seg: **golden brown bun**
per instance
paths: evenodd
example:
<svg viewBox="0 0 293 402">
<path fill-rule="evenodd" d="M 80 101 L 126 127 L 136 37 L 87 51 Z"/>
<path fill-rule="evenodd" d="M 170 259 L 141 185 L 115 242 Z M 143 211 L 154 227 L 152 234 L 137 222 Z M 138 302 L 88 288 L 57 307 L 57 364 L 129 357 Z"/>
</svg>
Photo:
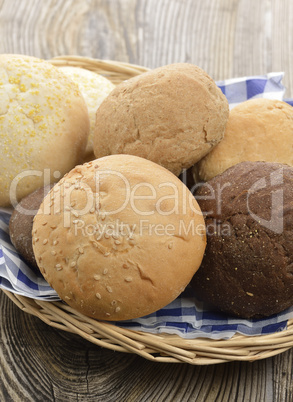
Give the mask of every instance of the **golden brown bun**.
<svg viewBox="0 0 293 402">
<path fill-rule="evenodd" d="M 87 105 L 90 119 L 90 132 L 86 152 L 85 161 L 92 160 L 93 149 L 93 141 L 96 117 L 96 112 L 98 108 L 102 102 L 109 94 L 115 87 L 115 86 L 111 81 L 104 77 L 94 72 L 81 68 L 77 67 L 66 66 L 59 69 L 77 84 L 84 98 Z"/>
<path fill-rule="evenodd" d="M 12 181 L 21 172 L 31 170 L 37 171 L 21 179 L 18 184 L 16 180 L 12 183 L 17 184 L 16 194 L 18 201 L 41 186 L 57 180 L 81 161 L 85 151 L 89 129 L 89 119 L 86 104 L 77 86 L 60 71 L 49 63 L 36 58 L 18 55 L 0 55 L 0 138 L 1 150 L 0 173 L 0 206 L 6 206 L 10 204 L 10 189 Z M 44 168 L 51 169 L 45 173 L 49 176 L 44 179 Z"/>
<path fill-rule="evenodd" d="M 186 63 L 179 63 L 166 66 L 144 73 L 118 85 L 104 101 L 98 109 L 94 141 L 94 152 L 97 158 L 112 154 L 133 154 L 151 160 L 163 166 L 177 175 L 183 170 L 193 165 L 205 155 L 222 139 L 229 113 L 227 100 L 215 83 L 203 70 L 194 65 Z"/>
<path fill-rule="evenodd" d="M 197 203 L 192 195 L 180 180 L 169 171 L 152 162 L 135 156 L 123 155 L 116 155 L 102 158 L 74 168 L 68 175 L 59 182 L 45 198 L 34 221 L 33 228 L 33 247 L 37 262 L 44 277 L 64 301 L 80 312 L 98 319 L 109 320 L 123 320 L 142 316 L 158 310 L 176 298 L 184 289 L 200 265 L 206 244 L 204 220 Z"/>
<path fill-rule="evenodd" d="M 240 162 L 247 161 L 259 161 L 276 162 L 286 164 L 293 166 L 293 108 L 285 102 L 274 100 L 260 98 L 243 102 L 231 110 L 224 138 L 217 146 L 194 167 L 194 172 L 197 180 L 208 180 L 223 172 L 228 168 Z"/>
</svg>

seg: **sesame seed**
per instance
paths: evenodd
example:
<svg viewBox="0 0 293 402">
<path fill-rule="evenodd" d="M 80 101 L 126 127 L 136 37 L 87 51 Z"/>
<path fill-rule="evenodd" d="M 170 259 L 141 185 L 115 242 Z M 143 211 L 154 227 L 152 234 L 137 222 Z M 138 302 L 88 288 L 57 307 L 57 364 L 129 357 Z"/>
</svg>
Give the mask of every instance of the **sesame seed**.
<svg viewBox="0 0 293 402">
<path fill-rule="evenodd" d="M 90 213 L 94 213 L 95 212 L 95 208 L 91 208 L 90 211 Z"/>
<path fill-rule="evenodd" d="M 118 301 L 114 300 L 111 302 L 111 306 L 112 304 L 113 306 L 117 304 L 117 302 Z"/>
<path fill-rule="evenodd" d="M 110 254 L 110 252 L 106 252 L 104 255 L 104 257 L 108 257 Z"/>
<path fill-rule="evenodd" d="M 247 295 L 253 297 L 254 296 L 253 293 L 247 292 L 246 293 Z"/>
<path fill-rule="evenodd" d="M 75 267 L 76 265 L 76 261 L 72 261 L 70 265 L 71 267 Z"/>
<path fill-rule="evenodd" d="M 43 245 L 46 245 L 48 243 L 48 239 L 44 239 L 43 241 Z"/>
<path fill-rule="evenodd" d="M 112 236 L 113 239 L 118 240 L 119 237 L 115 232 Z"/>
<path fill-rule="evenodd" d="M 115 311 L 116 313 L 120 312 L 121 308 L 120 310 L 120 307 L 116 307 Z"/>
<path fill-rule="evenodd" d="M 74 225 L 75 224 L 79 223 L 79 220 L 74 220 L 72 221 Z"/>
<path fill-rule="evenodd" d="M 100 275 L 94 275 L 94 279 L 97 281 L 99 281 L 101 277 Z"/>
<path fill-rule="evenodd" d="M 107 239 L 109 239 L 110 236 L 108 235 L 110 234 L 104 233 L 104 237 Z"/>
<path fill-rule="evenodd" d="M 84 253 L 84 249 L 81 247 L 79 247 L 78 250 L 80 254 L 83 254 Z"/>
<path fill-rule="evenodd" d="M 131 282 L 133 278 L 129 276 L 130 277 L 126 277 L 125 280 L 127 282 Z"/>
<path fill-rule="evenodd" d="M 69 206 L 65 206 L 65 210 L 68 211 L 72 210 L 71 209 Z"/>
<path fill-rule="evenodd" d="M 58 240 L 54 240 L 52 244 L 55 245 L 59 244 L 58 243 Z"/>
<path fill-rule="evenodd" d="M 55 225 L 51 225 L 50 228 L 52 229 L 56 229 L 58 227 Z"/>
<path fill-rule="evenodd" d="M 72 212 L 72 213 L 75 217 L 79 217 L 79 214 L 75 211 Z"/>
<path fill-rule="evenodd" d="M 101 298 L 101 294 L 99 293 L 97 293 L 95 294 L 96 298 L 100 300 Z"/>
<path fill-rule="evenodd" d="M 121 241 L 117 240 L 116 240 L 113 242 L 117 245 L 120 245 L 121 243 Z"/>
<path fill-rule="evenodd" d="M 169 250 L 170 249 L 173 247 L 173 243 L 169 243 L 168 246 Z"/>
<path fill-rule="evenodd" d="M 107 286 L 106 288 L 109 293 L 112 293 L 113 290 L 112 289 L 110 286 Z"/>
<path fill-rule="evenodd" d="M 61 263 L 60 265 L 59 263 L 55 265 L 56 268 L 60 268 L 61 267 Z"/>
<path fill-rule="evenodd" d="M 45 222 L 41 224 L 44 226 L 47 225 L 47 222 Z"/>
<path fill-rule="evenodd" d="M 103 272 L 103 275 L 106 275 L 108 273 L 108 269 L 106 267 Z"/>
<path fill-rule="evenodd" d="M 56 251 L 52 250 L 51 253 L 52 256 L 55 256 L 56 255 Z"/>
<path fill-rule="evenodd" d="M 36 236 L 34 239 L 35 242 L 38 242 L 39 240 L 38 236 L 37 238 Z"/>
<path fill-rule="evenodd" d="M 66 301 L 67 300 L 71 300 L 72 299 L 68 296 L 65 296 Z"/>
</svg>

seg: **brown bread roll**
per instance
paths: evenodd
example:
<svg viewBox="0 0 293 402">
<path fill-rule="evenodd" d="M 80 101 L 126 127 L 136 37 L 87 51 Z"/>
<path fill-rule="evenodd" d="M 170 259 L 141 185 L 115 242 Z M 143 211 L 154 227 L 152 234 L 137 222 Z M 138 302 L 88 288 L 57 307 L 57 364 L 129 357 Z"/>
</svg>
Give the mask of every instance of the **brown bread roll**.
<svg viewBox="0 0 293 402">
<path fill-rule="evenodd" d="M 177 63 L 155 69 L 130 79 L 117 86 L 99 107 L 96 117 L 96 125 L 94 137 L 94 152 L 97 158 L 113 154 L 129 154 L 139 156 L 150 160 L 166 168 L 178 176 L 182 170 L 187 169 L 193 165 L 211 150 L 223 137 L 229 112 L 228 102 L 226 98 L 206 72 L 194 65 L 186 63 Z"/>
<path fill-rule="evenodd" d="M 228 169 L 223 173 L 210 180 L 197 191 L 196 198 L 204 214 L 207 230 L 207 245 L 202 264 L 192 281 L 192 285 L 198 297 L 212 304 L 215 308 L 231 314 L 246 318 L 257 318 L 277 313 L 291 306 L 293 301 L 293 168 L 287 165 L 265 162 L 243 162 Z"/>
<path fill-rule="evenodd" d="M 35 272 L 39 272 L 39 270 L 35 258 L 32 245 L 32 235 L 33 219 L 45 197 L 52 187 L 54 185 L 50 184 L 42 188 L 38 189 L 21 200 L 12 213 L 9 223 L 9 232 L 12 243 L 17 251 L 19 252 L 29 265 Z"/>
</svg>

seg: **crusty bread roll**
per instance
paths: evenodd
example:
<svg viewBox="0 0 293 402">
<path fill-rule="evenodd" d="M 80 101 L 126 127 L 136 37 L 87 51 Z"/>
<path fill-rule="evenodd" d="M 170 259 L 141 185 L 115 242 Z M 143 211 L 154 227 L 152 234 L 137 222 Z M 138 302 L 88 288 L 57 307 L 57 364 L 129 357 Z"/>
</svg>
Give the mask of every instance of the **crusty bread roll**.
<svg viewBox="0 0 293 402">
<path fill-rule="evenodd" d="M 207 245 L 201 266 L 194 276 L 192 285 L 198 297 L 226 313 L 239 316 L 243 318 L 258 318 L 278 313 L 293 305 L 293 180 L 293 167 L 283 164 L 264 162 L 242 162 L 231 167 L 201 186 L 196 193 L 196 198 L 205 217 L 207 238 Z"/>
<path fill-rule="evenodd" d="M 115 155 L 102 158 L 76 167 L 54 187 L 44 200 L 34 220 L 33 229 L 33 248 L 38 265 L 45 278 L 65 302 L 86 315 L 102 320 L 121 320 L 139 317 L 153 312 L 166 305 L 177 297 L 189 282 L 201 263 L 206 243 L 204 222 L 202 214 L 193 196 L 180 180 L 169 171 L 152 162 L 135 156 L 123 155 Z"/>
<path fill-rule="evenodd" d="M 93 148 L 93 139 L 95 126 L 96 116 L 96 112 L 98 108 L 102 102 L 116 86 L 109 80 L 101 75 L 85 69 L 78 67 L 64 66 L 59 69 L 64 73 L 77 84 L 84 98 L 88 108 L 90 120 L 90 132 L 86 152 L 85 159 L 89 160 L 94 159 Z"/>
<path fill-rule="evenodd" d="M 53 184 L 50 184 L 42 188 L 36 190 L 32 193 L 23 198 L 13 211 L 9 223 L 9 232 L 11 241 L 15 248 L 35 272 L 39 273 L 39 271 L 35 258 L 32 245 L 32 235 L 33 219 L 39 208 L 44 198 L 53 186 Z"/>
<path fill-rule="evenodd" d="M 223 172 L 228 168 L 240 162 L 247 161 L 262 161 L 284 163 L 293 166 L 293 108 L 287 103 L 277 100 L 264 99 L 260 98 L 241 103 L 231 110 L 223 140 L 194 167 L 194 174 L 197 181 L 208 180 Z"/>
<path fill-rule="evenodd" d="M 165 167 L 177 175 L 183 170 L 193 165 L 206 154 L 222 139 L 229 113 L 227 100 L 215 83 L 203 70 L 194 65 L 186 63 L 178 63 L 166 66 L 144 73 L 118 85 L 100 106 L 97 112 L 94 142 L 94 152 L 97 158 L 112 154 L 133 154 L 151 160 Z"/>
<path fill-rule="evenodd" d="M 18 55 L 0 55 L 0 142 L 1 150 L 0 173 L 0 206 L 8 206 L 15 196 L 19 200 L 36 189 L 51 181 L 55 181 L 75 166 L 83 158 L 89 132 L 89 119 L 86 104 L 77 86 L 60 71 L 49 63 L 36 58 Z"/>
</svg>

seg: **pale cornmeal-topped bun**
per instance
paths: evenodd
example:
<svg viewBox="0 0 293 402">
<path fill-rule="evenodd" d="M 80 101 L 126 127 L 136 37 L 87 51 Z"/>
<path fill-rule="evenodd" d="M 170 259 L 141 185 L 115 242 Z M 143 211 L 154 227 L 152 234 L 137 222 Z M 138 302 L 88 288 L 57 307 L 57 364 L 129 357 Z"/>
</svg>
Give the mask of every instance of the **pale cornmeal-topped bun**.
<svg viewBox="0 0 293 402">
<path fill-rule="evenodd" d="M 0 173 L 0 206 L 7 206 L 11 203 L 10 190 L 12 182 L 16 185 L 17 201 L 50 181 L 54 182 L 80 162 L 84 156 L 89 130 L 89 119 L 86 104 L 77 86 L 59 70 L 48 62 L 29 56 L 7 54 L 9 55 L 0 55 L 0 140 L 1 150 Z M 23 171 L 24 178 L 14 179 Z M 12 187 L 11 192 L 12 198 L 15 192 Z M 46 173 L 44 178 L 44 169 L 50 169 Z M 29 169 L 34 171 L 29 174 Z"/>
<path fill-rule="evenodd" d="M 223 137 L 229 112 L 227 99 L 206 72 L 194 65 L 186 63 L 177 63 L 155 69 L 130 79 L 118 85 L 103 102 L 97 112 L 94 142 L 94 152 L 97 158 L 112 154 L 133 154 L 151 160 L 163 166 L 178 176 L 182 170 L 192 166 L 212 149 Z"/>
<path fill-rule="evenodd" d="M 33 229 L 33 247 L 38 265 L 44 277 L 64 301 L 77 310 L 96 319 L 111 320 L 124 320 L 138 317 L 154 312 L 173 300 L 183 291 L 200 265 L 206 245 L 205 228 L 202 214 L 194 197 L 179 179 L 166 169 L 152 162 L 135 156 L 123 155 L 116 155 L 102 158 L 76 167 L 54 187 L 44 200 L 34 220 Z"/>
<path fill-rule="evenodd" d="M 96 118 L 96 113 L 98 108 L 102 102 L 116 86 L 109 80 L 101 75 L 91 71 L 78 67 L 64 66 L 59 69 L 64 73 L 78 85 L 87 105 L 90 119 L 90 131 L 85 158 L 87 159 L 90 158 L 95 159 L 93 152 L 93 141 Z"/>
<path fill-rule="evenodd" d="M 293 107 L 284 102 L 277 100 L 258 98 L 260 99 L 249 100 L 238 105 L 231 110 L 223 140 L 207 155 L 195 166 L 193 170 L 197 181 L 208 180 L 223 172 L 228 168 L 241 162 L 248 161 L 261 161 L 274 162 L 286 164 L 293 166 Z"/>
</svg>

